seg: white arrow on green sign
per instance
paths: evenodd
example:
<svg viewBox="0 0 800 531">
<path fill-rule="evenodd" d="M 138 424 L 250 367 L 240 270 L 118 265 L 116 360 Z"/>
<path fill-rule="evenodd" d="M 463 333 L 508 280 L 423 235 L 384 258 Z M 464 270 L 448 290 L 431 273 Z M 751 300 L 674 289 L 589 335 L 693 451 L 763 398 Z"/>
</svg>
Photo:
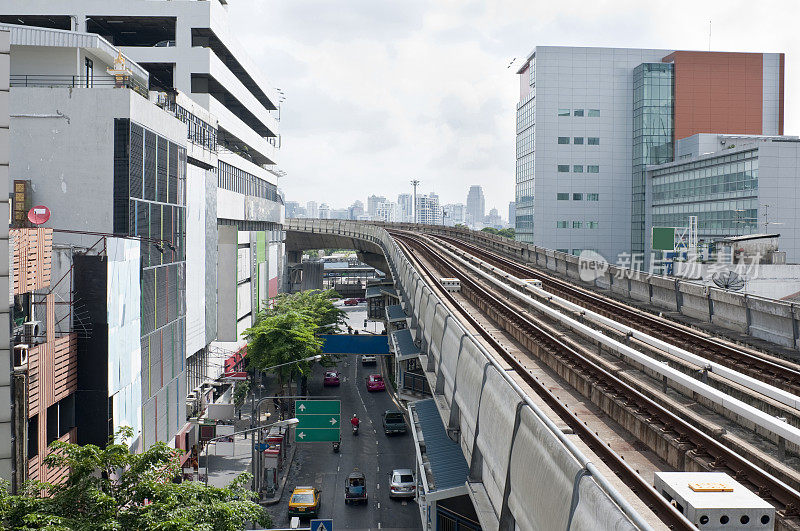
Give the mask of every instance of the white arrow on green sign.
<svg viewBox="0 0 800 531">
<path fill-rule="evenodd" d="M 295 411 L 298 422 L 295 428 L 295 442 L 331 442 L 340 440 L 341 404 L 339 400 L 297 400 L 295 406 Z"/>
</svg>

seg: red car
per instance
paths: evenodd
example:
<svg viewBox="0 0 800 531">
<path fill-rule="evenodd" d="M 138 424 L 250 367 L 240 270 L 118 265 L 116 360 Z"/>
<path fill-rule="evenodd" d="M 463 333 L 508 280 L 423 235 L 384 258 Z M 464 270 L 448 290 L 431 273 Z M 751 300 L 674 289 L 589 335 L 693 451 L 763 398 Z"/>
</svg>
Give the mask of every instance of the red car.
<svg viewBox="0 0 800 531">
<path fill-rule="evenodd" d="M 325 373 L 323 385 L 326 386 L 340 386 L 340 377 L 338 371 L 326 371 Z"/>
<path fill-rule="evenodd" d="M 382 376 L 379 374 L 371 374 L 367 379 L 367 390 L 371 392 L 374 391 L 385 391 L 385 383 Z"/>
<path fill-rule="evenodd" d="M 346 306 L 354 306 L 358 305 L 358 299 L 355 298 L 345 299 L 344 304 Z"/>
</svg>

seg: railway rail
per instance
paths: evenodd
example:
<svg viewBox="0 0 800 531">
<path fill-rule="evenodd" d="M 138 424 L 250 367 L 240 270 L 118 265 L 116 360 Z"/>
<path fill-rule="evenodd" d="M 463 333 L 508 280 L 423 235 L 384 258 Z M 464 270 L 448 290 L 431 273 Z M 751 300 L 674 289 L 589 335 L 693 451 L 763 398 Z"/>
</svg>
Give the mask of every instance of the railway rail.
<svg viewBox="0 0 800 531">
<path fill-rule="evenodd" d="M 601 391 L 674 438 L 694 461 L 708 470 L 725 471 L 774 505 L 784 528 L 800 529 L 800 493 L 666 409 L 603 367 L 588 355 L 545 328 L 513 304 L 484 287 L 459 265 L 447 261 L 423 236 L 398 231 L 390 231 L 409 257 L 432 279 L 437 276 L 410 252 L 412 248 L 438 269 L 439 276 L 452 276 L 460 279 L 464 295 L 487 308 L 490 317 L 517 338 L 533 342 L 539 352 L 533 353 L 541 358 L 543 353 L 558 359 L 591 383 L 592 387 Z M 545 387 L 534 378 L 521 360 L 515 358 L 461 306 L 452 294 L 442 290 L 443 295 L 481 335 L 548 404 L 655 513 L 667 525 L 675 529 L 685 529 L 685 519 L 634 470 Z"/>
<path fill-rule="evenodd" d="M 686 350 L 796 395 L 800 395 L 800 368 L 788 361 L 765 357 L 703 335 L 694 330 L 663 318 L 629 306 L 615 300 L 574 285 L 569 282 L 524 265 L 468 242 L 445 236 L 436 236 L 431 238 L 449 243 L 515 276 L 540 280 L 546 289 L 567 300 L 646 333 L 669 343 L 680 345 Z"/>
</svg>

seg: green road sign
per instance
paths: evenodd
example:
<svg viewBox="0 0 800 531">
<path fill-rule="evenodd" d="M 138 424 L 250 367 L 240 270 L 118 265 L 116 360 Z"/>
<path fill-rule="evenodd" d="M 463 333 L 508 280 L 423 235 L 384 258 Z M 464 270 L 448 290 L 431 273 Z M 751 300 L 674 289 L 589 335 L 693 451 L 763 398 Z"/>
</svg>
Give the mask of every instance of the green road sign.
<svg viewBox="0 0 800 531">
<path fill-rule="evenodd" d="M 675 250 L 675 233 L 676 229 L 672 227 L 652 227 L 652 250 Z"/>
<path fill-rule="evenodd" d="M 297 400 L 295 404 L 295 415 L 299 422 L 295 428 L 295 442 L 331 442 L 340 440 L 341 408 L 340 400 Z"/>
</svg>

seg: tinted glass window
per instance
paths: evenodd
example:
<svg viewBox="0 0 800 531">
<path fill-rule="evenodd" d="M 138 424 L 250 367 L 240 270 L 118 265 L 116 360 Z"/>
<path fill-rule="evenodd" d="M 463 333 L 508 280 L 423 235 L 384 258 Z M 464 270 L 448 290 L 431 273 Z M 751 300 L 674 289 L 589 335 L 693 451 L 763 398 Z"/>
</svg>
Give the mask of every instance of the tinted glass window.
<svg viewBox="0 0 800 531">
<path fill-rule="evenodd" d="M 583 117 L 584 115 L 584 109 L 575 109 L 573 115 L 576 117 Z"/>
</svg>

